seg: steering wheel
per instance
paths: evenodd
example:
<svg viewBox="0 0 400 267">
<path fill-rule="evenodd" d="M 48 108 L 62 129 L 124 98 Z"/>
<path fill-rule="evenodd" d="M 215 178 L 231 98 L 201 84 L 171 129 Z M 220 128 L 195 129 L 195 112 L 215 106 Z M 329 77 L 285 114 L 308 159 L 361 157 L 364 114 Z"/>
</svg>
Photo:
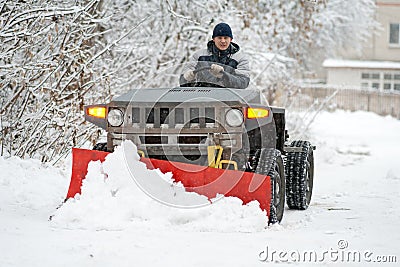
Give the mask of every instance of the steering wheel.
<svg viewBox="0 0 400 267">
<path fill-rule="evenodd" d="M 197 80 L 182 84 L 181 83 L 180 87 L 210 87 L 221 88 L 225 88 L 224 86 L 217 84 L 207 82 L 199 81 L 195 81 Z M 197 74 L 198 73 L 204 71 L 209 71 L 211 68 L 211 66 L 204 66 L 206 67 L 201 67 L 194 70 L 193 72 L 196 76 Z"/>
<path fill-rule="evenodd" d="M 193 72 L 195 75 L 200 72 L 207 70 L 209 71 L 211 70 L 211 66 L 203 66 L 205 67 L 196 68 Z"/>
</svg>

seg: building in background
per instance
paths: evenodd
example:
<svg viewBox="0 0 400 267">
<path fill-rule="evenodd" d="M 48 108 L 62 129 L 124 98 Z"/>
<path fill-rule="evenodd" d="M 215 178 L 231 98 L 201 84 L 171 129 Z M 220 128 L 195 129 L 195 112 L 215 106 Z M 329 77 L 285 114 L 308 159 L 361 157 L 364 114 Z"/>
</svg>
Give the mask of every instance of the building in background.
<svg viewBox="0 0 400 267">
<path fill-rule="evenodd" d="M 400 92 L 400 0 L 377 0 L 376 3 L 377 8 L 375 16 L 377 21 L 381 24 L 382 29 L 374 33 L 369 42 L 364 47 L 361 55 L 351 51 L 341 55 L 345 59 L 328 59 L 324 61 L 323 66 L 326 70 L 326 83 L 330 85 L 340 85 L 361 88 L 373 88 L 380 91 L 394 92 L 392 91 Z"/>
</svg>

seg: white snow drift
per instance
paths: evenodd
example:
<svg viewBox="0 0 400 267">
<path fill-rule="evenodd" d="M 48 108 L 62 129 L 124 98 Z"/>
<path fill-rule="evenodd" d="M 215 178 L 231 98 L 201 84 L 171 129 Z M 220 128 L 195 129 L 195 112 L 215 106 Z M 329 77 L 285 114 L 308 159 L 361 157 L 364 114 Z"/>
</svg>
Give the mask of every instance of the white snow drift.
<svg viewBox="0 0 400 267">
<path fill-rule="evenodd" d="M 99 161 L 90 163 L 87 176 L 83 182 L 81 195 L 67 201 L 57 212 L 53 218 L 54 223 L 58 226 L 74 227 L 89 229 L 122 229 L 135 225 L 146 224 L 146 227 L 154 227 L 159 228 L 175 226 L 188 229 L 196 229 L 202 231 L 262 231 L 268 222 L 266 213 L 260 210 L 258 202 L 253 202 L 243 206 L 241 199 L 230 197 L 221 199 L 210 205 L 206 197 L 193 192 L 186 192 L 184 187 L 179 183 L 174 182 L 171 173 L 164 174 L 157 170 L 148 170 L 145 164 L 140 162 L 135 145 L 131 141 L 126 141 L 111 154 L 107 156 L 104 164 Z M 199 208 L 180 208 L 172 207 L 183 203 L 187 206 L 204 206 Z"/>
<path fill-rule="evenodd" d="M 342 266 L 375 266 L 379 256 L 386 256 L 393 261 L 383 266 L 397 266 L 400 259 L 398 248 L 400 241 L 398 226 L 400 219 L 398 204 L 400 200 L 400 166 L 398 156 L 400 144 L 400 121 L 390 117 L 383 117 L 370 113 L 337 111 L 333 113 L 323 112 L 317 116 L 308 133 L 311 142 L 318 147 L 315 153 L 315 177 L 312 201 L 308 211 L 286 210 L 281 225 L 265 229 L 266 217 L 255 202 L 248 206 L 242 206 L 240 200 L 233 198 L 225 198 L 214 204 L 195 209 L 179 209 L 164 205 L 149 197 L 138 188 L 131 176 L 130 169 L 137 180 L 141 178 L 158 187 L 164 199 L 177 197 L 195 203 L 204 200 L 202 196 L 185 192 L 179 184 L 173 184 L 170 175 L 148 170 L 135 158 L 134 147 L 128 143 L 109 156 L 104 163 L 94 162 L 90 165 L 88 176 L 84 183 L 81 195 L 64 203 L 60 209 L 55 209 L 63 202 L 69 183 L 69 175 L 63 169 L 49 166 L 34 160 L 24 160 L 17 158 L 0 158 L 0 266 L 200 266 L 272 266 L 272 252 L 313 251 L 320 259 L 325 251 L 354 252 L 368 252 L 368 262 L 362 257 L 359 262 L 343 261 Z M 326 257 L 319 265 L 336 266 L 339 262 Z M 125 165 L 125 154 L 132 158 L 129 165 Z M 297 266 L 304 266 L 307 261 L 297 261 Z M 338 245 L 346 244 L 348 249 L 340 249 Z M 276 263 L 282 262 L 274 254 Z M 268 249 L 270 253 L 268 258 L 264 252 Z"/>
</svg>

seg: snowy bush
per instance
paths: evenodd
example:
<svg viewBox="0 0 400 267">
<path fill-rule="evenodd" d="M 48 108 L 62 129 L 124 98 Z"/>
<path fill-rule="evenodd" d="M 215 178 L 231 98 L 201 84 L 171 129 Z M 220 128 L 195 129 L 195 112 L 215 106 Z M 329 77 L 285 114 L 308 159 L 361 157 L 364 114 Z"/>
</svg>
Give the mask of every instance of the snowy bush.
<svg viewBox="0 0 400 267">
<path fill-rule="evenodd" d="M 99 100 L 104 101 L 105 91 L 100 91 L 94 85 L 103 82 L 102 73 L 93 67 L 98 47 L 96 43 L 97 36 L 101 33 L 97 27 L 96 18 L 97 1 L 90 1 L 85 5 L 66 5 L 59 3 L 50 4 L 46 1 L 23 2 L 19 1 L 9 1 L 3 3 L 1 7 L 1 24 L 0 37 L 2 45 L 0 49 L 1 81 L 1 111 L 2 123 L 1 127 L 2 153 L 16 155 L 21 157 L 30 156 L 40 157 L 41 161 L 47 161 L 63 153 L 72 145 L 77 145 L 88 138 L 88 133 L 82 125 L 83 121 L 80 111 L 84 104 Z"/>
<path fill-rule="evenodd" d="M 194 51 L 204 47 L 211 38 L 212 29 L 218 22 L 227 21 L 233 29 L 234 39 L 251 58 L 252 83 L 265 91 L 271 103 L 280 94 L 279 89 L 286 88 L 284 93 L 290 92 L 293 73 L 309 69 L 309 64 L 327 53 L 334 54 L 336 45 L 358 47 L 361 41 L 366 39 L 375 25 L 372 17 L 363 14 L 372 14 L 375 8 L 373 0 L 355 0 L 350 3 L 360 11 L 350 8 L 341 8 L 350 4 L 343 0 L 306 0 L 292 1 L 270 0 L 229 1 L 225 0 L 192 0 L 108 1 L 97 0 L 75 1 L 70 0 L 26 1 L 11 0 L 0 3 L 0 135 L 1 155 L 14 155 L 22 157 L 36 157 L 43 161 L 55 161 L 73 146 L 80 146 L 89 140 L 95 143 L 97 128 L 84 123 L 82 111 L 83 105 L 108 101 L 113 96 L 134 87 L 156 87 L 176 83 L 182 66 Z M 155 79 L 162 73 L 168 71 L 170 79 Z"/>
</svg>

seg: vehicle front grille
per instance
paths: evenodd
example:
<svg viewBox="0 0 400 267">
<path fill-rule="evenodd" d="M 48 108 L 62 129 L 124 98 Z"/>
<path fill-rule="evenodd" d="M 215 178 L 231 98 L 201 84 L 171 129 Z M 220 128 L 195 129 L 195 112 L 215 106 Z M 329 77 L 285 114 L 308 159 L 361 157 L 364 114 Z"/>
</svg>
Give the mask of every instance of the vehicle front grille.
<svg viewBox="0 0 400 267">
<path fill-rule="evenodd" d="M 178 143 L 181 144 L 199 144 L 203 142 L 207 139 L 207 136 L 179 136 L 178 139 Z"/>
<path fill-rule="evenodd" d="M 134 126 L 142 128 L 180 128 L 182 127 L 213 128 L 217 127 L 216 111 L 215 107 L 133 107 L 131 113 L 132 114 L 130 123 Z"/>
<path fill-rule="evenodd" d="M 139 136 L 141 143 L 146 144 L 168 144 L 168 136 Z"/>
<path fill-rule="evenodd" d="M 180 136 L 174 135 L 141 135 L 140 134 L 139 139 L 142 144 L 150 145 L 155 144 L 191 144 L 198 145 L 206 142 L 207 136 L 208 135 L 178 135 Z"/>
<path fill-rule="evenodd" d="M 242 130 L 243 125 L 236 127 L 230 127 L 225 121 L 225 113 L 232 107 L 219 103 L 189 102 L 191 103 L 158 103 L 155 105 L 150 105 L 146 103 L 131 103 L 131 105 L 125 108 L 124 122 L 122 126 L 118 127 L 110 127 L 108 130 L 108 142 L 113 146 L 119 145 L 121 141 L 126 139 L 130 140 L 138 146 L 138 148 L 152 155 L 167 153 L 173 155 L 181 153 L 186 154 L 195 155 L 199 154 L 201 149 L 206 149 L 207 145 L 211 144 L 222 145 L 226 147 L 236 148 L 240 146 L 241 142 Z M 166 146 L 168 151 L 164 151 Z"/>
</svg>

